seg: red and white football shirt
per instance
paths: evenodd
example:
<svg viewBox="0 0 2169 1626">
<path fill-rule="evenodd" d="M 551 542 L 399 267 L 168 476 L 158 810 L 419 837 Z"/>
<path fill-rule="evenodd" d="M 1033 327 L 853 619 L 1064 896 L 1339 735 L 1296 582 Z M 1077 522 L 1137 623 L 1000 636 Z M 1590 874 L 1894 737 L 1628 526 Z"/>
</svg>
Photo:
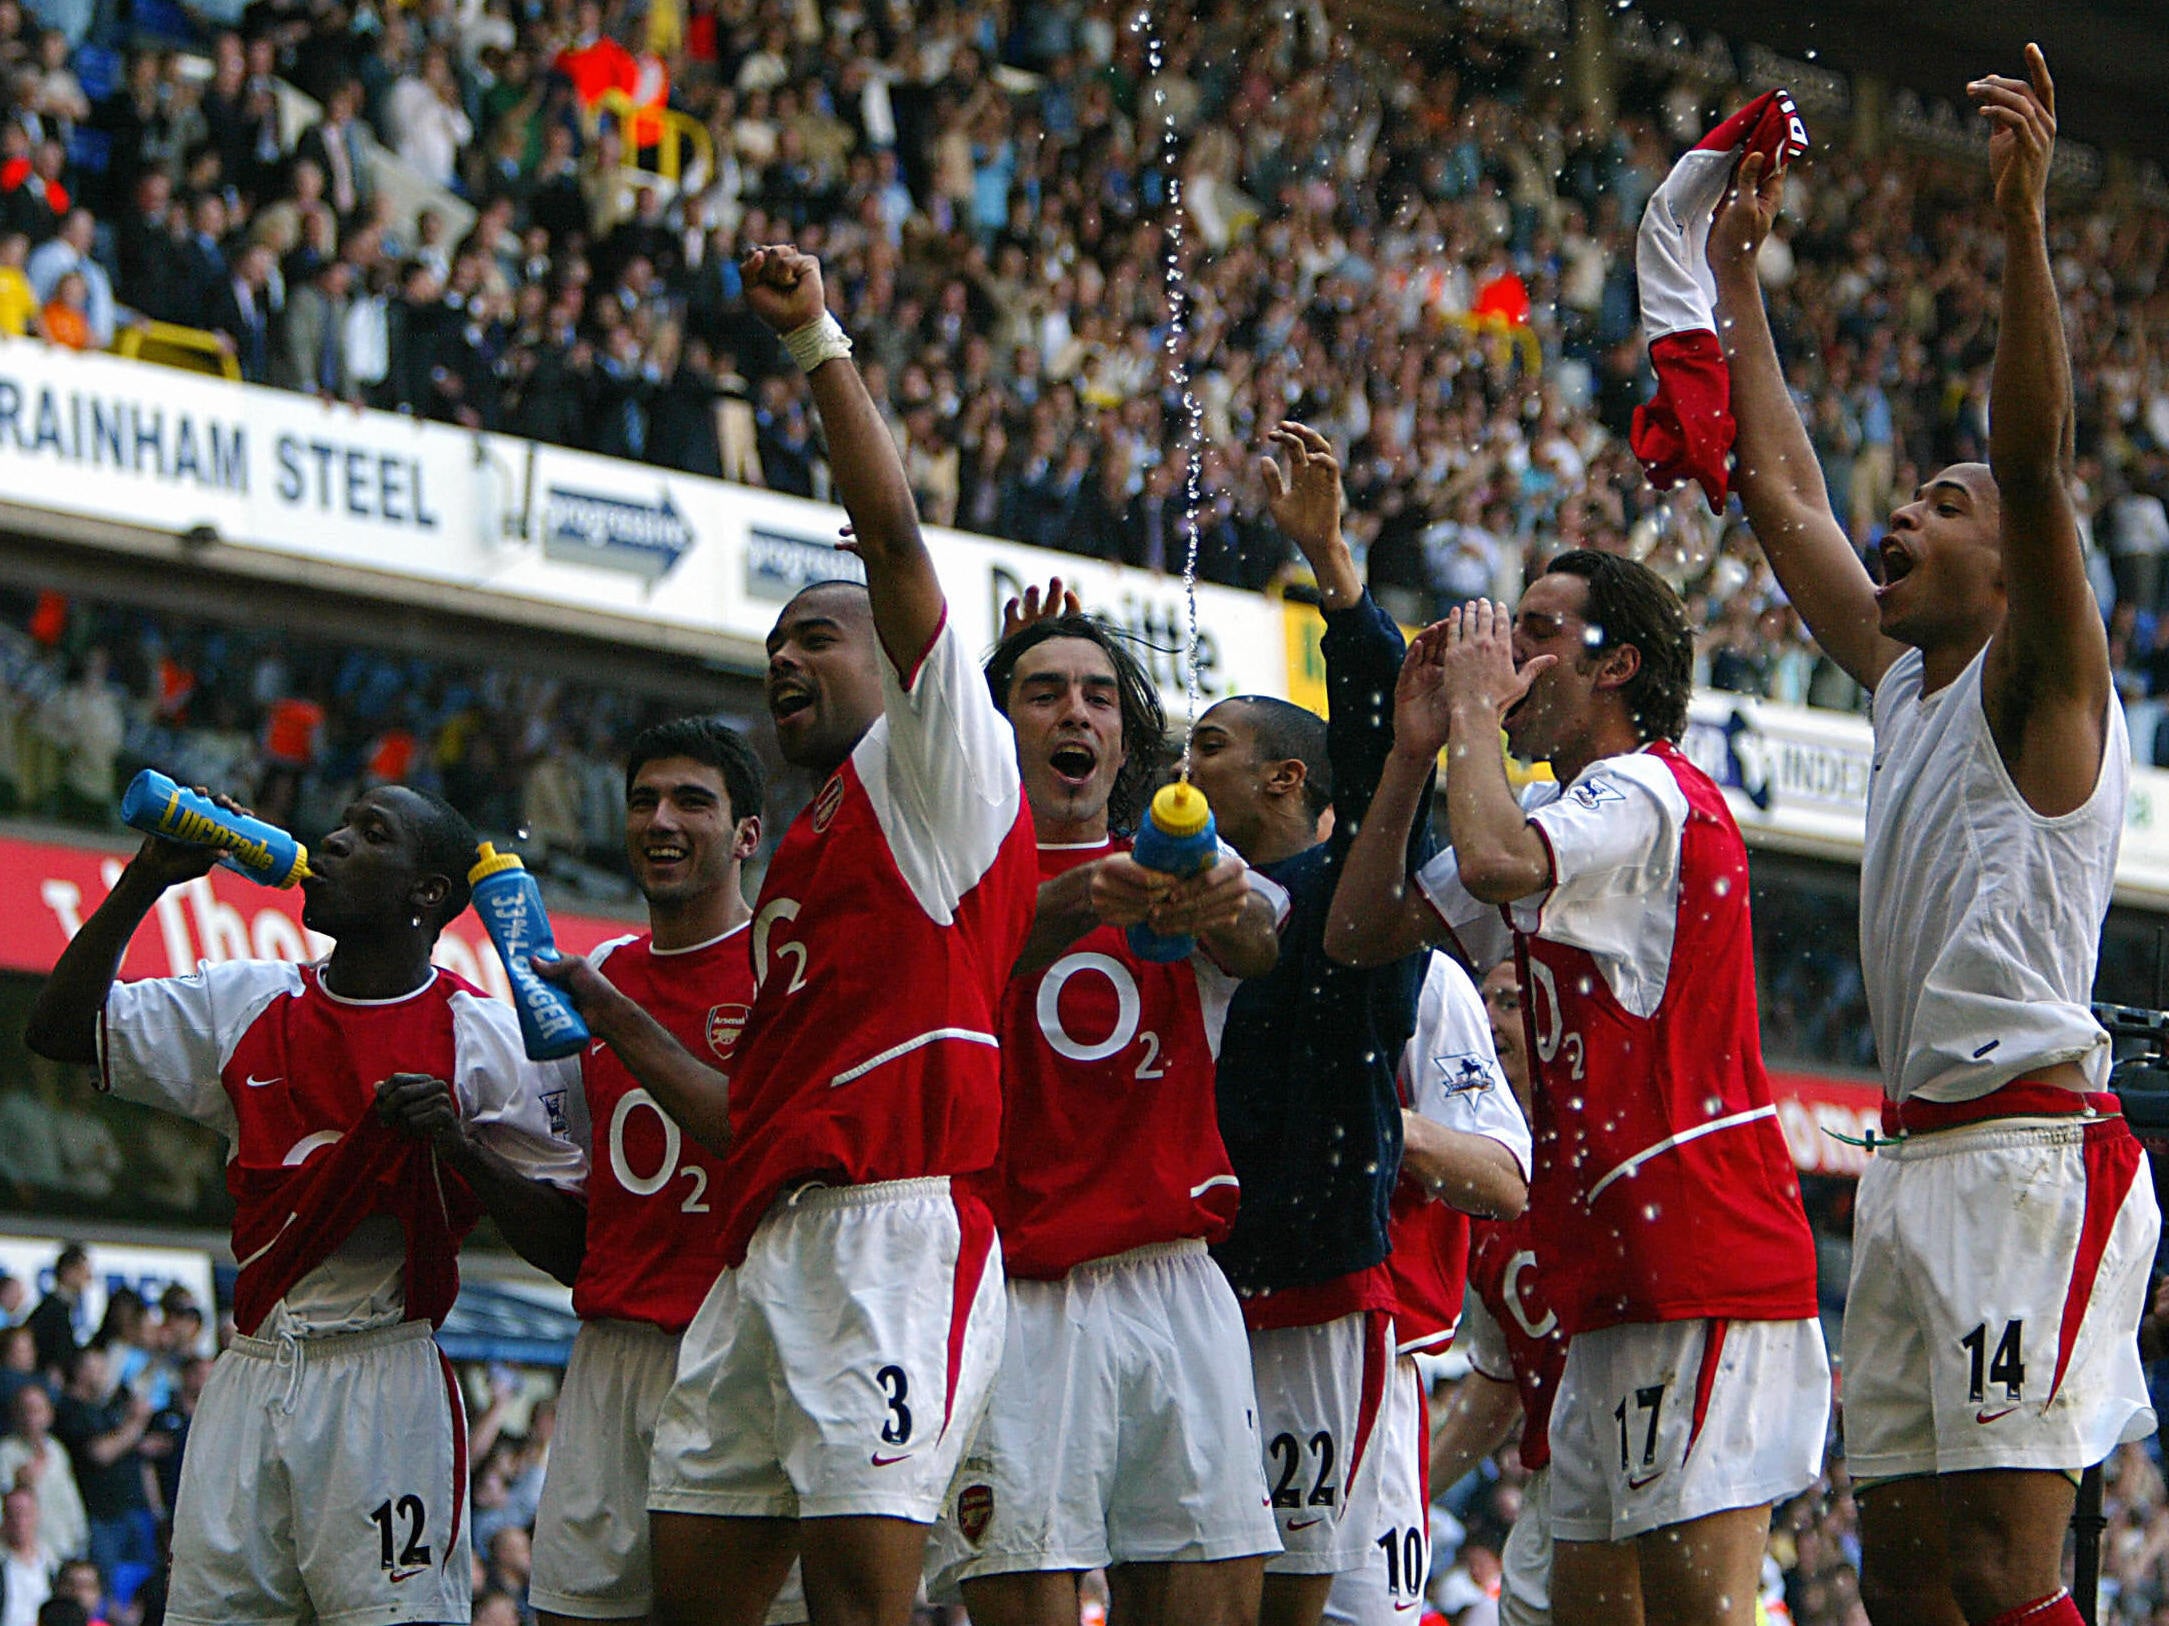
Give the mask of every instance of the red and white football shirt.
<svg viewBox="0 0 2169 1626">
<path fill-rule="evenodd" d="M 1039 863 L 1015 759 L 1014 734 L 946 621 L 914 672 L 901 676 L 883 658 L 884 713 L 791 825 L 768 868 L 751 931 L 756 992 L 732 1073 L 730 1187 L 717 1207 L 727 1264 L 741 1262 L 751 1234 L 781 1191 L 805 1179 L 854 1184 L 969 1173 L 992 1165 L 999 1146 L 1000 1102 L 999 1003 L 1036 908 Z"/>
<path fill-rule="evenodd" d="M 189 976 L 116 983 L 108 995 L 99 1030 L 101 1074 L 116 1097 L 179 1114 L 218 1132 L 229 1142 L 228 1186 L 242 1199 L 245 1173 L 295 1167 L 339 1141 L 373 1106 L 377 1084 L 394 1073 L 421 1073 L 449 1082 L 469 1130 L 524 1174 L 577 1191 L 586 1173 L 583 1147 L 570 1138 L 563 1074 L 527 1060 L 513 1010 L 440 968 L 415 992 L 388 1001 L 343 999 L 324 986 L 319 969 L 276 960 L 205 964 Z M 382 1213 L 365 1221 L 286 1295 L 283 1323 L 322 1333 L 359 1330 L 405 1321 L 403 1238 L 396 1218 Z"/>
<path fill-rule="evenodd" d="M 1235 981 L 1201 952 L 1174 964 L 1141 960 L 1131 953 L 1124 930 L 1104 924 L 1083 935 L 1050 967 L 1010 980 L 1002 1008 L 1003 1147 L 997 1163 L 965 1186 L 987 1201 L 1002 1238 L 1005 1272 L 1012 1277 L 1056 1280 L 1075 1266 L 1149 1244 L 1226 1235 L 1238 1207 L 1239 1187 L 1219 1134 L 1215 1093 L 1216 1058 Z M 1127 841 L 1039 848 L 1042 882 L 1130 846 Z M 1286 896 L 1263 876 L 1251 883 L 1270 893 L 1285 916 Z"/>
<path fill-rule="evenodd" d="M 1403 1053 L 1398 1079 L 1404 1106 L 1446 1128 L 1495 1140 L 1512 1151 L 1526 1179 L 1531 1169 L 1531 1133 L 1497 1058 L 1482 998 L 1464 969 L 1444 954 L 1431 954 L 1418 1001 L 1415 1027 Z M 1400 1354 L 1442 1351 L 1451 1343 L 1464 1303 L 1470 1216 L 1427 1193 L 1404 1171 L 1390 1202 L 1391 1251 L 1386 1262 L 1394 1286 L 1396 1343 Z"/>
<path fill-rule="evenodd" d="M 723 1191 L 724 1163 L 682 1132 L 608 1045 L 597 1040 L 582 1057 L 573 1123 L 576 1138 L 591 1148 L 585 1257 L 574 1287 L 574 1308 L 581 1317 L 641 1321 L 678 1333 L 689 1324 L 726 1261 L 716 1213 Z M 681 950 L 657 950 L 647 933 L 602 947 L 593 958 L 597 969 L 698 1059 L 728 1071 L 749 1013 L 753 986 L 749 923 L 707 943 Z"/>
<path fill-rule="evenodd" d="M 1545 1294 L 1545 1271 L 1538 1266 L 1536 1219 L 1531 1211 L 1514 1221 L 1473 1221 L 1467 1281 L 1476 1301 L 1469 1307 L 1460 1342 L 1476 1371 L 1496 1381 L 1515 1383 L 1520 1393 L 1524 1417 L 1520 1454 L 1523 1466 L 1533 1473 L 1550 1462 L 1549 1420 L 1566 1361 L 1570 1339 Z"/>
<path fill-rule="evenodd" d="M 1551 854 L 1553 882 L 1548 891 L 1499 911 L 1463 889 L 1451 848 L 1426 865 L 1417 883 L 1462 941 L 1508 923 L 1519 959 L 1536 1094 L 1538 1159 L 1531 1200 L 1544 1231 L 1552 1300 L 1570 1333 L 1603 1326 L 1704 1318 L 1792 1321 L 1816 1314 L 1814 1246 L 1762 1063 L 1754 982 L 1745 845 L 1718 788 L 1667 741 L 1593 763 L 1569 785 L 1532 784 L 1523 803 Z"/>
</svg>

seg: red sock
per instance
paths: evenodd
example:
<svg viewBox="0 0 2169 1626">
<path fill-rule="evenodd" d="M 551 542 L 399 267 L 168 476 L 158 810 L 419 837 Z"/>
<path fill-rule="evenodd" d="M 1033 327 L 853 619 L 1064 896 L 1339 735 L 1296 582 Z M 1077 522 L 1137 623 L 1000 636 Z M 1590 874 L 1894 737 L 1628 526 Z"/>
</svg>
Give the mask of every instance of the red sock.
<svg viewBox="0 0 2169 1626">
<path fill-rule="evenodd" d="M 2068 1589 L 2060 1589 L 2055 1593 L 2004 1613 L 1987 1622 L 1984 1626 L 2083 1626 L 2083 1616 Z"/>
</svg>

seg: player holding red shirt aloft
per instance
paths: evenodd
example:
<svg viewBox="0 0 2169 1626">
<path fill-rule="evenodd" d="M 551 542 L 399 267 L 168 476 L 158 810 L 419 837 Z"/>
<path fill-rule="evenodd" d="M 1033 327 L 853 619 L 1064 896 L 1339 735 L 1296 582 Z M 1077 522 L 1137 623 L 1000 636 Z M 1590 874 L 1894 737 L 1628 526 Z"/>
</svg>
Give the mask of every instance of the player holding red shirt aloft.
<svg viewBox="0 0 2169 1626">
<path fill-rule="evenodd" d="M 535 1530 L 531 1602 L 542 1620 L 637 1620 L 648 1614 L 653 1592 L 646 1505 L 655 1420 L 675 1375 L 680 1338 L 723 1266 L 722 1236 L 712 1217 L 725 1177 L 721 1160 L 681 1132 L 615 1049 L 600 1040 L 573 1062 L 568 1114 L 576 1141 L 590 1147 L 586 1249 L 573 1294 L 581 1325 L 559 1397 L 558 1423 Z M 592 962 L 625 998 L 653 1018 L 688 1052 L 717 1068 L 729 1066 L 754 993 L 741 865 L 758 849 L 764 776 L 758 758 L 739 734 L 710 718 L 690 717 L 649 728 L 635 738 L 627 759 L 625 836 L 628 863 L 649 909 L 650 931 L 597 949 Z M 782 1618 L 804 1619 L 794 1594 Z"/>
<path fill-rule="evenodd" d="M 1206 1246 L 1227 1234 L 1240 1194 L 1219 1133 L 1214 1084 L 1219 1038 L 1236 979 L 1273 966 L 1284 895 L 1229 852 L 1207 873 L 1180 881 L 1138 865 L 1111 826 L 1135 825 L 1161 756 L 1165 720 L 1148 676 L 1097 620 L 1057 612 L 1012 631 L 988 662 L 988 685 L 1014 727 L 1016 758 L 1035 821 L 1042 877 L 1033 934 L 1003 1000 L 1003 1153 L 994 1167 L 966 1184 L 988 1202 L 1001 1234 L 1009 1300 L 1005 1349 L 988 1417 L 956 1480 L 937 1546 L 939 1570 L 982 1626 L 1065 1626 L 1077 1618 L 1082 1573 L 1106 1567 L 1116 1615 L 1175 1626 L 1248 1626 L 1256 1620 L 1265 1556 L 1280 1546 L 1263 1481 L 1241 1308 Z M 1157 964 L 1131 952 L 1124 927 L 1148 919 L 1157 930 L 1196 937 L 1188 960 Z"/>
<path fill-rule="evenodd" d="M 1553 1420 L 1554 1614 L 1565 1622 L 1605 1618 L 1594 1581 L 1576 1568 L 1606 1545 L 1635 1539 L 1650 1616 L 1679 1623 L 1751 1620 L 1770 1503 L 1805 1487 L 1819 1469 L 1829 1401 L 1828 1365 L 1816 1316 L 1814 1248 L 1760 1058 L 1744 846 L 1720 791 L 1676 750 L 1690 689 L 1692 641 L 1679 600 L 1654 572 L 1618 556 L 1574 549 L 1529 585 L 1511 629 L 1504 607 L 1476 602 L 1426 631 L 1412 649 L 1396 693 L 1395 752 L 1335 896 L 1330 943 L 1352 959 L 1385 958 L 1432 939 L 1497 940 L 1506 924 L 1526 973 L 1538 1090 L 1536 1209 L 1554 1304 L 1573 1340 Z M 1405 885 L 1399 858 L 1431 763 L 1450 746 L 1447 797 L 1456 844 Z M 1516 801 L 1497 742 L 1502 723 L 1518 756 L 1551 762 L 1555 776 Z"/>
<path fill-rule="evenodd" d="M 750 932 L 757 992 L 724 1087 L 666 1081 L 657 1098 L 686 1131 L 728 1157 L 715 1208 L 726 1265 L 683 1341 L 677 1380 L 659 1418 L 650 1492 L 658 1621 L 756 1626 L 799 1552 L 812 1620 L 905 1626 L 917 1591 L 925 1536 L 982 1410 L 999 1360 L 1004 1310 L 1000 1259 L 986 1206 L 950 1183 L 995 1161 L 1000 1119 L 999 1004 L 1035 909 L 1039 867 L 1010 732 L 951 626 L 898 453 L 825 305 L 818 263 L 789 247 L 766 247 L 746 260 L 747 299 L 806 369 L 867 583 L 818 583 L 786 604 L 769 638 L 768 702 L 785 759 L 827 775 L 772 857 Z M 602 979 L 571 961 L 563 974 L 584 1006 Z"/>
<path fill-rule="evenodd" d="M 1987 464 L 1945 467 L 1889 518 L 1875 585 L 1837 522 L 1778 364 L 1753 268 L 1781 201 L 1782 180 L 1745 166 L 1708 243 L 1731 370 L 1741 498 L 1777 576 L 1825 651 L 1872 692 L 1875 747 L 1862 875 L 1861 962 L 1884 1075 L 1888 1133 L 1861 1179 L 1845 1330 L 1846 1443 L 1862 1518 L 1862 1597 L 1876 1622 L 2070 1625 L 2083 1617 L 2060 1577 L 2077 1473 L 2155 1427 L 2135 1340 L 2160 1219 L 2138 1146 L 2106 1093 L 2109 1041 L 2089 1011 L 2101 926 L 2112 895 L 2131 751 L 2068 484 L 2075 420 L 2071 375 L 2046 237 L 2045 196 L 2055 141 L 2055 91 L 2039 47 L 2027 46 L 2028 81 L 1991 75 L 1968 87 L 1989 126 L 1989 165 L 2005 246 Z"/>
</svg>

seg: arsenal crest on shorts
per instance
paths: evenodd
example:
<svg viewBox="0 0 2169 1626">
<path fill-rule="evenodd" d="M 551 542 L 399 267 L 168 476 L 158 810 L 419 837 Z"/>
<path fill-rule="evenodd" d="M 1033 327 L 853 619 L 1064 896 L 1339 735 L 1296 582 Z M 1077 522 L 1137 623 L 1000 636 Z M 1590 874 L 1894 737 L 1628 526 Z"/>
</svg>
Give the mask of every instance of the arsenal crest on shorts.
<svg viewBox="0 0 2169 1626">
<path fill-rule="evenodd" d="M 994 1512 L 994 1494 L 990 1484 L 976 1483 L 966 1487 L 959 1493 L 956 1506 L 957 1527 L 964 1537 L 975 1546 L 979 1545 L 991 1523 Z"/>
<path fill-rule="evenodd" d="M 710 1008 L 706 1023 L 706 1038 L 712 1050 L 726 1059 L 738 1041 L 750 1016 L 750 1006 L 743 1004 L 719 1004 Z"/>
</svg>

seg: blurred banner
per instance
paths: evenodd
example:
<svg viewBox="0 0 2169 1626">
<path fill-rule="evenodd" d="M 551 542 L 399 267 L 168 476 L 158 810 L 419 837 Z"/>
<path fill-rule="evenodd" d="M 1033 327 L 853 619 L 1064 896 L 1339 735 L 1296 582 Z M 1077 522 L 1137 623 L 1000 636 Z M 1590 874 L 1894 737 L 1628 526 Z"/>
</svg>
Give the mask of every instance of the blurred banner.
<svg viewBox="0 0 2169 1626">
<path fill-rule="evenodd" d="M 0 508 L 7 523 L 32 534 L 137 550 L 183 538 L 201 565 L 310 581 L 344 591 L 444 604 L 496 619 L 695 651 L 754 672 L 765 664 L 764 640 L 782 603 L 808 582 L 861 574 L 856 559 L 838 548 L 841 508 L 638 464 L 98 355 L 0 339 Z M 977 653 L 997 641 L 1004 599 L 1059 574 L 1089 608 L 1129 633 L 1177 719 L 1182 715 L 1187 607 L 1179 579 L 1062 553 L 929 527 L 927 537 L 965 645 Z M 1198 588 L 1201 687 L 1208 700 L 1239 692 L 1286 693 L 1288 679 L 1279 608 L 1259 594 L 1210 585 Z"/>
<path fill-rule="evenodd" d="M 329 949 L 329 941 L 303 929 L 299 889 L 270 890 L 219 867 L 204 878 L 167 892 L 131 942 L 120 971 L 124 980 L 187 973 L 201 961 L 216 963 L 249 957 L 309 961 Z M 43 974 L 118 878 L 125 861 L 120 854 L 0 836 L 0 916 L 12 924 L 0 938 L 0 969 Z M 440 939 L 434 960 L 498 998 L 509 997 L 503 969 L 478 919 L 470 911 L 451 924 Z M 559 943 L 568 952 L 582 952 L 636 929 L 627 923 L 552 910 L 551 921 Z"/>
</svg>

